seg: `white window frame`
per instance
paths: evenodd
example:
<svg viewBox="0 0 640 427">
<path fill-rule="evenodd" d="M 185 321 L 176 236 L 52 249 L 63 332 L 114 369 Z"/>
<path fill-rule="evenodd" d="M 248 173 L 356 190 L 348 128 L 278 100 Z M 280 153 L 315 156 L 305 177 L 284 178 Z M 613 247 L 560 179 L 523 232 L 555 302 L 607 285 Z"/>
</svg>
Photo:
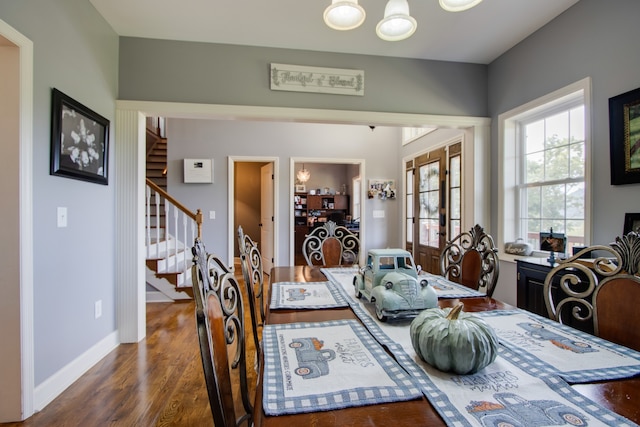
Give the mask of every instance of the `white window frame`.
<svg viewBox="0 0 640 427">
<path fill-rule="evenodd" d="M 503 252 L 505 242 L 511 242 L 520 237 L 524 238 L 527 236 L 519 236 L 519 211 L 520 207 L 519 192 L 520 173 L 518 160 L 520 135 L 518 135 L 520 122 L 547 111 L 551 112 L 560 106 L 576 99 L 582 98 L 584 104 L 585 124 L 585 163 L 584 167 L 585 197 L 585 216 L 584 221 L 585 237 L 585 245 L 590 245 L 592 233 L 591 217 L 592 207 L 591 153 L 592 149 L 591 134 L 591 78 L 588 77 L 521 106 L 499 115 L 499 162 L 498 203 L 499 207 L 498 218 L 498 237 L 497 242 L 502 260 L 513 260 L 514 256 L 507 254 Z M 534 256 L 547 256 L 547 253 L 536 253 L 534 248 Z"/>
</svg>

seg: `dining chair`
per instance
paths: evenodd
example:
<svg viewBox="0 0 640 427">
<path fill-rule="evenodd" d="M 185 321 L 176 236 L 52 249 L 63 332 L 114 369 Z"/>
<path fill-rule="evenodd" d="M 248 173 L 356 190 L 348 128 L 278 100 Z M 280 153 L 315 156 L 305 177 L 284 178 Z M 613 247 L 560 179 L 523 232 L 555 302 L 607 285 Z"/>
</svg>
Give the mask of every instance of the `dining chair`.
<svg viewBox="0 0 640 427">
<path fill-rule="evenodd" d="M 632 231 L 621 237 L 616 237 L 615 241 L 607 245 L 596 245 L 585 248 L 566 260 L 558 260 L 558 265 L 547 274 L 543 288 L 545 303 L 550 318 L 577 328 L 591 332 L 595 335 L 636 350 L 640 350 L 640 329 L 636 327 L 640 322 L 640 311 L 637 306 L 640 299 L 640 234 Z M 597 258 L 585 259 L 580 257 L 586 253 L 596 254 Z"/>
<path fill-rule="evenodd" d="M 499 275 L 499 264 L 498 251 L 491 236 L 486 234 L 482 226 L 477 224 L 469 230 L 461 233 L 447 243 L 441 253 L 440 260 L 441 274 L 448 279 L 466 286 L 475 290 L 485 290 L 487 296 L 492 298 Z"/>
<path fill-rule="evenodd" d="M 196 238 L 192 251 L 193 255 L 192 277 L 198 338 L 206 386 L 213 419 L 216 426 L 233 427 L 245 424 L 251 427 L 253 410 L 249 394 L 246 363 L 244 320 L 244 309 L 240 287 L 234 275 L 217 256 L 207 253 L 201 240 Z M 243 414 L 236 418 L 236 408 L 240 406 L 235 403 L 238 398 L 242 401 Z M 240 396 L 234 396 L 234 386 L 237 382 L 237 377 L 240 383 Z M 231 368 L 238 371 L 232 374 Z M 233 360 L 228 359 L 231 353 Z"/>
<path fill-rule="evenodd" d="M 350 231 L 346 227 L 337 225 L 335 221 L 328 221 L 321 226 L 314 228 L 311 232 L 307 234 L 302 244 L 302 252 L 306 261 L 309 266 L 317 265 L 328 266 L 357 264 L 359 255 L 360 243 L 358 236 Z"/>
<path fill-rule="evenodd" d="M 248 298 L 248 302 L 252 325 L 255 348 L 259 350 L 259 344 L 258 327 L 263 325 L 265 317 L 264 296 L 264 274 L 261 254 L 257 244 L 248 235 L 244 233 L 242 226 L 239 226 L 237 232 L 240 256 L 240 262 Z M 257 303 L 258 309 L 255 308 Z"/>
</svg>

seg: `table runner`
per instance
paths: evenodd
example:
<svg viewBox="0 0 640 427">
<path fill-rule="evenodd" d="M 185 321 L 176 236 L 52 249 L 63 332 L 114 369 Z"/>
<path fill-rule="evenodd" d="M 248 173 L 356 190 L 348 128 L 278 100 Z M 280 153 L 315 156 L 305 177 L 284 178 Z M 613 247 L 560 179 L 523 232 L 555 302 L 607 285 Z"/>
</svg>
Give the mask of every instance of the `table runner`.
<svg viewBox="0 0 640 427">
<path fill-rule="evenodd" d="M 419 398 L 422 394 L 412 379 L 356 319 L 324 322 L 264 325 L 262 345 L 264 356 L 263 405 L 266 414 L 273 415 L 318 411 Z"/>
<path fill-rule="evenodd" d="M 438 298 L 457 298 L 485 296 L 485 294 L 451 281 L 441 276 L 431 274 L 425 272 L 421 272 L 418 279 L 426 278 L 429 283 L 435 290 Z M 355 268 L 322 268 L 321 271 L 328 279 L 334 283 L 339 284 L 347 291 L 348 295 L 355 297 L 353 282 L 353 278 L 359 269 Z"/>
<path fill-rule="evenodd" d="M 272 284 L 270 309 L 316 309 L 325 308 L 344 307 L 348 306 L 347 297 L 341 287 L 329 282 L 277 282 Z"/>
<path fill-rule="evenodd" d="M 517 351 L 522 351 L 539 358 L 548 365 L 550 371 L 555 372 L 570 383 L 580 383 L 631 377 L 640 374 L 640 353 L 625 347 L 586 333 L 524 310 L 496 310 L 475 313 L 493 327 L 498 336 L 500 343 Z"/>
<path fill-rule="evenodd" d="M 340 281 L 349 295 L 352 309 L 372 335 L 393 354 L 400 365 L 407 370 L 448 426 L 479 426 L 494 425 L 492 420 L 511 422 L 514 426 L 559 425 L 565 424 L 551 408 L 561 409 L 569 420 L 588 420 L 581 425 L 624 426 L 635 426 L 633 422 L 588 399 L 573 389 L 546 363 L 524 351 L 516 351 L 501 345 L 495 362 L 474 375 L 459 375 L 441 372 L 422 361 L 416 353 L 411 343 L 409 330 L 411 319 L 389 322 L 378 322 L 372 305 L 356 299 L 353 292 L 344 281 Z M 518 414 L 518 408 L 534 409 L 529 415 Z"/>
</svg>

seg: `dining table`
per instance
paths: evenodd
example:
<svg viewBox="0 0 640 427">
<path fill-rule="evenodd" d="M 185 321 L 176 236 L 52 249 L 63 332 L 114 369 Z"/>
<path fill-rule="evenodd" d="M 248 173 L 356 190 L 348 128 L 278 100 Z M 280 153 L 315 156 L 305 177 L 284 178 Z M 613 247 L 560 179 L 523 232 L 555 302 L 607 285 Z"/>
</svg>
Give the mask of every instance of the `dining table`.
<svg viewBox="0 0 640 427">
<path fill-rule="evenodd" d="M 261 360 L 255 399 L 253 419 L 255 426 L 418 426 L 475 425 L 467 420 L 452 421 L 444 419 L 445 410 L 437 410 L 434 405 L 435 400 L 428 398 L 429 392 L 423 392 L 412 398 L 408 399 L 341 407 L 329 410 L 309 408 L 299 412 L 291 411 L 269 415 L 265 409 L 265 401 L 274 399 L 269 388 L 265 386 L 266 378 L 273 377 L 269 363 L 265 363 L 265 354 L 275 342 L 264 339 L 261 344 Z M 610 411 L 614 416 L 619 415 L 625 423 L 621 423 L 619 419 L 610 419 L 611 424 L 606 421 L 599 425 L 634 425 L 640 423 L 640 379 L 638 375 L 631 374 L 625 378 L 580 381 L 575 383 L 569 381 L 566 385 L 578 396 L 584 398 L 585 406 L 592 402 L 604 411 Z M 362 301 L 349 300 L 349 303 L 315 309 L 302 309 L 295 307 L 284 307 L 272 308 L 267 304 L 266 315 L 263 328 L 286 328 L 301 324 L 339 324 L 344 321 L 376 325 L 374 320 L 364 319 L 359 305 Z M 318 266 L 297 265 L 282 267 L 274 267 L 269 274 L 269 301 L 273 298 L 274 284 L 298 284 L 309 287 L 331 281 L 327 271 L 344 272 L 347 281 L 350 274 L 356 274 L 357 270 L 338 267 L 327 268 Z M 459 298 L 438 298 L 439 308 L 453 307 L 462 302 L 464 312 L 477 314 L 510 313 L 515 310 L 519 315 L 521 310 L 499 300 L 482 295 L 473 295 Z M 382 342 L 384 348 L 392 357 L 398 354 L 391 351 L 394 347 L 393 343 Z M 518 352 L 517 346 L 504 352 Z M 485 393 L 488 398 L 501 394 Z M 489 425 L 487 419 L 477 425 Z M 574 425 L 587 425 L 579 421 Z M 501 320 L 486 318 L 495 322 Z M 506 425 L 519 425 L 515 423 Z"/>
</svg>

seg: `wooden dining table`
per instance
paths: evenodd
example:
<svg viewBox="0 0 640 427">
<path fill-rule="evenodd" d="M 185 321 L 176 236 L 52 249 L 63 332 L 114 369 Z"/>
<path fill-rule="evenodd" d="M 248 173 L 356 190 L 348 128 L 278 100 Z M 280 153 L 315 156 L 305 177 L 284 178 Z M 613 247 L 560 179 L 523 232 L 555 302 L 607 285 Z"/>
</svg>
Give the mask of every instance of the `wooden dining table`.
<svg viewBox="0 0 640 427">
<path fill-rule="evenodd" d="M 354 407 L 333 410 L 272 416 L 266 415 L 263 409 L 262 370 L 265 364 L 261 363 L 261 370 L 257 386 L 253 420 L 256 426 L 410 426 L 446 426 L 445 422 L 425 397 L 413 400 Z M 571 385 L 574 389 L 588 398 L 640 425 L 640 377 L 626 379 Z M 281 324 L 301 322 L 315 322 L 358 318 L 350 307 L 309 310 L 267 310 L 265 324 Z M 293 266 L 291 267 L 275 267 L 271 270 L 270 283 L 285 282 L 315 282 L 328 280 L 318 266 Z M 440 307 L 453 307 L 461 301 L 464 305 L 463 311 L 472 312 L 492 310 L 513 309 L 513 306 L 488 297 L 457 298 L 440 299 L 438 303 Z"/>
</svg>

